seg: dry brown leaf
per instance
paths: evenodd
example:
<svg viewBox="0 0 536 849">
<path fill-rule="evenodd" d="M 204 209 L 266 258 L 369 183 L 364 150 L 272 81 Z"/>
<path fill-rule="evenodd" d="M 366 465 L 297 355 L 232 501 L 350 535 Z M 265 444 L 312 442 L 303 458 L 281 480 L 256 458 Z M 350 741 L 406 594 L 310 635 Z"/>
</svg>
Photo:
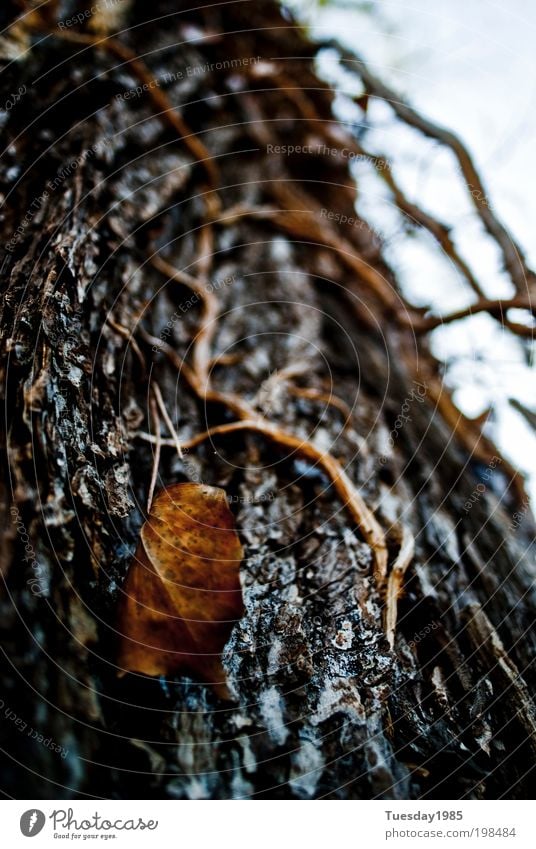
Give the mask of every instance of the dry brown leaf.
<svg viewBox="0 0 536 849">
<path fill-rule="evenodd" d="M 222 695 L 227 694 L 221 654 L 234 623 L 242 616 L 243 606 L 239 575 L 243 552 L 224 490 L 196 483 L 182 483 L 165 488 L 154 500 L 148 521 L 142 527 L 139 546 L 126 578 L 119 616 L 120 647 L 118 660 L 122 674 L 131 671 L 153 676 L 187 672 L 211 684 Z"/>
</svg>

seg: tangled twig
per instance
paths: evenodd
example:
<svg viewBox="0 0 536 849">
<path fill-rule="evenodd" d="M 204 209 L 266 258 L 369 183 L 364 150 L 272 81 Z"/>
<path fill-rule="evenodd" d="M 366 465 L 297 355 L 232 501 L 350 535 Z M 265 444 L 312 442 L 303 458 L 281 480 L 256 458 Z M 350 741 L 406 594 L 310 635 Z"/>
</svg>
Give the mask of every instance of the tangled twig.
<svg viewBox="0 0 536 849">
<path fill-rule="evenodd" d="M 195 367 L 190 367 L 168 344 L 143 331 L 146 340 L 161 349 L 203 402 L 216 402 L 224 405 L 240 420 L 229 424 L 217 426 L 182 443 L 183 450 L 192 448 L 213 437 L 243 430 L 259 433 L 281 447 L 290 449 L 321 468 L 332 483 L 341 500 L 374 553 L 375 561 L 375 576 L 379 584 L 384 582 L 387 570 L 387 550 L 384 533 L 378 521 L 340 464 L 332 455 L 317 448 L 312 442 L 300 438 L 277 426 L 258 414 L 252 406 L 238 396 L 211 389 L 208 375 L 204 370 L 205 363 L 210 361 L 208 349 L 201 360 L 203 368 L 201 375 Z M 197 337 L 206 338 L 205 327 L 209 321 L 212 327 L 217 322 L 213 304 L 214 294 L 195 280 L 188 281 L 182 272 L 175 274 L 174 268 L 167 262 L 160 260 L 154 263 L 155 267 L 170 279 L 175 279 L 184 284 L 190 285 L 203 301 L 210 302 L 203 308 L 201 325 L 198 330 Z"/>
<path fill-rule="evenodd" d="M 322 41 L 322 46 L 335 49 L 347 67 L 360 77 L 368 93 L 385 101 L 400 119 L 426 136 L 439 142 L 450 149 L 456 157 L 469 194 L 477 213 L 488 233 L 494 238 L 502 253 L 505 267 L 518 293 L 526 291 L 528 282 L 534 283 L 535 274 L 526 264 L 522 250 L 495 214 L 486 189 L 470 154 L 465 145 L 456 134 L 421 115 L 398 94 L 375 75 L 364 60 L 354 52 L 343 47 L 335 40 Z"/>
<path fill-rule="evenodd" d="M 290 449 L 321 468 L 331 481 L 335 489 L 366 541 L 374 552 L 375 560 L 375 576 L 380 586 L 384 582 L 387 571 L 387 550 L 384 533 L 373 513 L 357 490 L 340 464 L 331 454 L 322 451 L 309 441 L 300 438 L 274 425 L 262 417 L 257 417 L 214 427 L 184 442 L 183 447 L 188 450 L 217 436 L 244 430 L 258 433 L 268 438 L 279 446 Z"/>
<path fill-rule="evenodd" d="M 445 316 L 424 315 L 422 310 L 408 304 L 382 269 L 368 261 L 353 233 L 347 238 L 321 214 L 319 202 L 300 186 L 287 180 L 266 180 L 266 190 L 276 204 L 250 207 L 240 203 L 222 213 L 218 194 L 219 172 L 213 156 L 185 122 L 156 81 L 146 64 L 112 34 L 97 35 L 69 32 L 55 28 L 52 15 L 32 15 L 31 26 L 70 42 L 104 49 L 122 61 L 143 85 L 158 117 L 172 127 L 193 158 L 205 171 L 208 187 L 202 194 L 205 202 L 205 216 L 199 228 L 195 276 L 179 270 L 156 253 L 149 260 L 156 270 L 193 291 L 201 301 L 201 320 L 192 344 L 191 364 L 184 361 L 171 346 L 140 329 L 147 340 L 156 343 L 202 403 L 220 403 L 235 416 L 236 421 L 210 428 L 182 445 L 157 383 L 152 382 L 149 406 L 155 435 L 143 435 L 156 446 L 148 500 L 150 505 L 155 488 L 161 447 L 170 443 L 181 457 L 182 447 L 194 447 L 211 438 L 245 430 L 258 433 L 279 446 L 300 454 L 323 470 L 375 554 L 375 574 L 380 584 L 387 582 L 385 629 L 392 645 L 396 623 L 396 603 L 404 573 L 413 555 L 413 539 L 403 533 L 398 555 L 388 576 L 387 548 L 384 531 L 338 461 L 331 454 L 272 423 L 238 394 L 218 391 L 211 386 L 212 366 L 229 364 L 234 358 L 213 356 L 212 347 L 218 320 L 219 302 L 208 285 L 214 251 L 214 227 L 231 225 L 244 214 L 267 221 L 296 239 L 333 250 L 352 281 L 363 284 L 378 307 L 376 319 L 389 318 L 402 330 L 420 335 L 478 312 L 486 312 L 514 333 L 524 337 L 532 336 L 532 328 L 512 321 L 505 313 L 514 307 L 534 312 L 527 286 L 535 280 L 519 248 L 498 219 L 486 197 L 485 189 L 467 149 L 455 135 L 422 117 L 370 72 L 364 61 L 330 42 L 361 78 L 368 93 L 387 101 L 402 121 L 449 147 L 457 158 L 465 183 L 484 226 L 500 247 L 507 270 L 517 291 L 516 297 L 503 301 L 486 298 L 482 286 L 455 246 L 447 226 L 409 201 L 395 180 L 390 167 L 379 170 L 389 186 L 399 209 L 434 236 L 479 298 L 474 305 Z M 298 87 L 273 63 L 266 63 L 252 74 L 272 74 L 274 85 L 288 97 L 306 122 L 332 141 L 329 124 L 323 121 L 307 91 Z M 469 450 L 480 456 L 488 452 L 488 445 L 459 412 L 434 378 L 429 378 L 429 394 Z M 291 394 L 335 406 L 345 417 L 344 426 L 348 427 L 352 412 L 343 401 L 315 388 L 288 386 Z M 133 339 L 128 329 L 109 318 L 110 325 L 125 338 Z M 374 161 L 376 155 L 367 153 L 356 139 L 352 148 Z M 160 434 L 160 415 L 170 434 L 169 441 Z M 371 323 L 365 309 L 353 305 L 362 320 Z M 134 352 L 144 367 L 144 357 L 138 345 L 132 340 Z"/>
</svg>

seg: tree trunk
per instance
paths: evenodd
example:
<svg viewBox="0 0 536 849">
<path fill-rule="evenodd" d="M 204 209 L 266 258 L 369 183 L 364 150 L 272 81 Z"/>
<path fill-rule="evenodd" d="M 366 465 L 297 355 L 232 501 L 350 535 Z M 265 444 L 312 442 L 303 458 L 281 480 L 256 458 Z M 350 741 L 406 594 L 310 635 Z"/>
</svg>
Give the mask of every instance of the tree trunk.
<svg viewBox="0 0 536 849">
<path fill-rule="evenodd" d="M 2 306 L 5 459 L 2 482 L 3 540 L 1 733 L 6 754 L 3 792 L 19 798 L 526 798 L 533 783 L 536 725 L 529 691 L 535 684 L 534 577 L 528 554 L 533 521 L 512 471 L 473 424 L 456 415 L 426 344 L 399 320 L 404 303 L 372 231 L 354 212 L 356 189 L 349 168 L 350 132 L 332 119 L 333 92 L 314 75 L 315 48 L 274 2 L 233 3 L 196 9 L 194 3 L 139 1 L 110 11 L 118 37 L 97 45 L 78 36 L 112 25 L 105 16 L 43 36 L 57 10 L 14 23 L 2 43 L 2 101 L 27 86 L 4 116 Z M 241 573 L 245 610 L 224 651 L 231 699 L 223 700 L 202 682 L 182 676 L 165 680 L 117 674 L 117 604 L 144 519 L 156 448 L 160 450 L 157 487 L 192 479 L 226 488 L 246 554 Z M 202 441 L 180 458 L 151 388 L 157 386 L 181 440 L 237 419 L 226 398 L 238 396 L 273 425 L 318 448 L 319 461 L 248 425 Z M 337 459 L 386 534 L 388 576 L 378 575 L 375 546 L 351 513 L 321 457 Z M 211 288 L 219 310 L 203 340 L 191 346 L 207 303 L 191 292 L 192 279 Z M 190 372 L 207 352 L 210 343 L 211 387 L 225 398 L 197 392 Z M 165 272 L 162 259 L 182 273 L 182 283 Z M 309 152 L 291 154 L 277 145 L 309 146 Z M 63 23 L 78 7 L 61 3 Z"/>
</svg>

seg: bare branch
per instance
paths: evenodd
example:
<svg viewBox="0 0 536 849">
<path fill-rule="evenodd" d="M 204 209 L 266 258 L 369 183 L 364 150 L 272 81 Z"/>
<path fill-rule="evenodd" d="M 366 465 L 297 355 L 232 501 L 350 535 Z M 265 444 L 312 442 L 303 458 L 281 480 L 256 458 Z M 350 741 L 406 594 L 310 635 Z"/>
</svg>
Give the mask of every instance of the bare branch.
<svg viewBox="0 0 536 849">
<path fill-rule="evenodd" d="M 398 117 L 408 125 L 413 127 L 426 136 L 436 140 L 453 151 L 458 162 L 472 202 L 486 230 L 495 240 L 501 251 L 505 267 L 518 293 L 526 291 L 528 284 L 536 279 L 534 273 L 526 264 L 522 250 L 495 214 L 489 200 L 489 195 L 467 148 L 456 134 L 421 115 L 398 94 L 375 75 L 361 57 L 343 47 L 334 40 L 322 42 L 322 46 L 336 49 L 344 63 L 350 65 L 351 70 L 360 76 L 369 94 L 381 99 L 388 103 Z"/>
</svg>

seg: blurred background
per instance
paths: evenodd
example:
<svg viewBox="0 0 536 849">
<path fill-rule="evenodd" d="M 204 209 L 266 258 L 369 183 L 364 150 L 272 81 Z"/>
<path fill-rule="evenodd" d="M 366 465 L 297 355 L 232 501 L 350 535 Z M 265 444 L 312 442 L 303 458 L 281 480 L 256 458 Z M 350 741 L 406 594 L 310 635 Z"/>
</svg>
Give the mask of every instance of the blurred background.
<svg viewBox="0 0 536 849">
<path fill-rule="evenodd" d="M 286 4 L 305 24 L 311 36 L 319 40 L 334 38 L 363 57 L 377 75 L 408 100 L 425 116 L 457 133 L 469 148 L 486 189 L 486 197 L 497 216 L 525 252 L 528 265 L 536 268 L 536 204 L 534 155 L 536 148 L 536 8 L 530 0 L 515 0 L 507 4 L 486 0 L 413 0 L 291 0 Z M 353 100 L 362 93 L 359 79 L 339 66 L 334 50 L 325 49 L 319 61 L 320 74 L 338 87 L 337 116 L 365 134 L 367 149 L 390 159 L 395 176 L 408 198 L 452 228 L 452 236 L 461 254 L 473 269 L 487 297 L 506 298 L 514 294 L 513 286 L 502 269 L 500 254 L 477 217 L 452 152 L 401 123 L 385 103 L 371 98 L 365 115 Z M 433 352 L 444 364 L 445 380 L 462 412 L 474 418 L 490 410 L 484 429 L 507 457 L 527 475 L 527 488 L 534 506 L 536 494 L 536 435 L 528 420 L 536 405 L 536 380 L 533 366 L 534 342 L 512 336 L 487 314 L 480 314 L 434 330 L 431 337 Z M 429 233 L 404 221 L 372 164 L 362 161 L 353 164 L 359 185 L 358 212 L 374 225 L 385 242 L 385 255 L 396 271 L 408 299 L 418 306 L 429 306 L 439 315 L 470 305 L 477 298 Z M 525 312 L 510 316 L 523 323 L 531 323 Z"/>
</svg>

